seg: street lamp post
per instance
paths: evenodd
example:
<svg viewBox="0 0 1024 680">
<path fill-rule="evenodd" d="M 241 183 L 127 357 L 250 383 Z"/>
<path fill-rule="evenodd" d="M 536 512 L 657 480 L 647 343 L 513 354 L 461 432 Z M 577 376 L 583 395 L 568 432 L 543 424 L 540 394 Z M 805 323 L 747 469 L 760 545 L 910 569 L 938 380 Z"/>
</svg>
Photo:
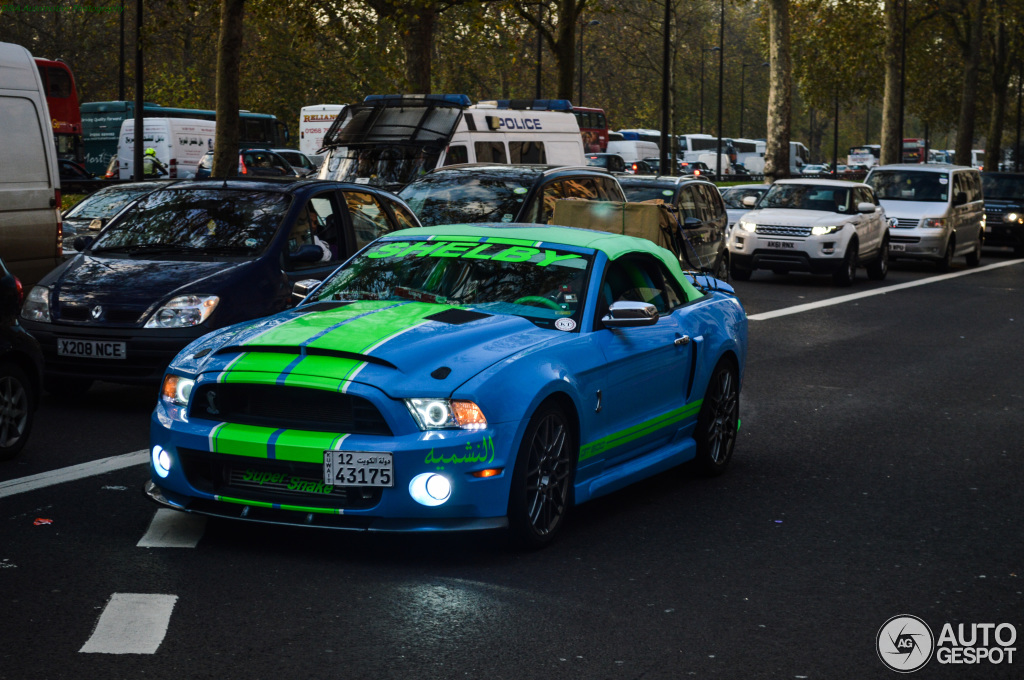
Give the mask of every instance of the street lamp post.
<svg viewBox="0 0 1024 680">
<path fill-rule="evenodd" d="M 705 64 L 704 55 L 708 52 L 712 52 L 719 51 L 719 47 L 706 48 L 702 47 L 700 71 L 700 104 L 699 127 L 699 131 L 702 135 L 704 132 L 704 76 Z"/>
<path fill-rule="evenodd" d="M 724 56 L 724 30 L 725 8 L 725 0 L 720 0 L 720 23 L 719 48 L 719 80 L 718 85 L 717 138 L 715 168 L 716 179 L 720 179 L 724 174 L 724 169 L 722 161 L 723 113 Z"/>
<path fill-rule="evenodd" d="M 584 29 L 589 26 L 595 26 L 600 24 L 600 21 L 596 20 L 592 20 L 586 23 L 582 23 L 580 28 L 579 51 L 579 72 L 578 95 L 578 102 L 577 106 L 583 106 L 583 82 L 584 78 L 583 61 L 583 47 Z"/>
</svg>

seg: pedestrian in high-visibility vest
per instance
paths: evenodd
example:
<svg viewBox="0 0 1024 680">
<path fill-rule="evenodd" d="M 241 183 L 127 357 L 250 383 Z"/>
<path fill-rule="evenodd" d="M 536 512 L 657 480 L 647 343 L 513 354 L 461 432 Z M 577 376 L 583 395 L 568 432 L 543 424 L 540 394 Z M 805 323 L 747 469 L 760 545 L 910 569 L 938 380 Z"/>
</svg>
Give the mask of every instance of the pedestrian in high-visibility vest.
<svg viewBox="0 0 1024 680">
<path fill-rule="evenodd" d="M 149 148 L 144 152 L 143 164 L 144 178 L 158 178 L 168 174 L 166 167 L 160 161 L 157 157 L 155 149 Z"/>
</svg>

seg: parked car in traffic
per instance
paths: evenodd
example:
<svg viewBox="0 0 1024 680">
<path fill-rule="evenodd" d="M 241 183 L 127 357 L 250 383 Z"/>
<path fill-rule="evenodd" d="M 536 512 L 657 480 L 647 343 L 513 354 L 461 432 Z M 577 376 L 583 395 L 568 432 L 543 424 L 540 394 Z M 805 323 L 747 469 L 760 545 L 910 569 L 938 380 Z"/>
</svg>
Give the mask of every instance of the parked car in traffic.
<svg viewBox="0 0 1024 680">
<path fill-rule="evenodd" d="M 31 432 L 42 388 L 43 372 L 43 356 L 37 340 L 20 325 L 18 315 L 23 299 L 22 284 L 7 268 L 0 259 L 0 460 L 7 460 L 14 457 L 24 448 Z"/>
<path fill-rule="evenodd" d="M 304 177 L 314 174 L 318 171 L 319 167 L 310 157 L 300 151 L 291 149 L 270 149 L 275 153 L 281 156 L 299 173 Z"/>
<path fill-rule="evenodd" d="M 984 246 L 1013 248 L 1014 255 L 1019 257 L 1024 256 L 1024 174 L 983 172 L 981 176 L 984 199 L 985 220 L 984 235 Z"/>
<path fill-rule="evenodd" d="M 77 253 L 74 243 L 78 236 L 94 236 L 119 212 L 127 205 L 154 190 L 165 187 L 176 180 L 157 180 L 153 181 L 109 185 L 87 196 L 71 208 L 63 213 L 63 253 L 65 257 L 70 257 Z"/>
<path fill-rule="evenodd" d="M 409 184 L 397 194 L 410 206 L 425 226 L 444 224 L 491 222 L 548 223 L 554 210 L 555 201 L 568 198 L 603 201 L 626 201 L 625 196 L 615 176 L 595 167 L 577 167 L 533 165 L 464 164 L 447 166 L 433 170 Z"/>
<path fill-rule="evenodd" d="M 756 208 L 757 203 L 768 191 L 771 185 L 765 184 L 749 184 L 723 187 L 720 191 L 728 216 L 728 223 L 729 229 L 746 213 Z M 748 205 L 747 197 L 753 197 L 753 204 Z"/>
<path fill-rule="evenodd" d="M 889 240 L 885 213 L 869 185 L 838 180 L 804 179 L 777 180 L 757 204 L 757 209 L 744 215 L 733 228 L 729 242 L 733 279 L 748 280 L 755 269 L 766 269 L 780 275 L 796 271 L 831 275 L 836 286 L 850 286 L 855 279 L 857 266 L 865 266 L 870 279 L 883 280 L 888 272 Z"/>
<path fill-rule="evenodd" d="M 589 166 L 605 168 L 609 171 L 618 173 L 625 172 L 626 164 L 623 158 L 617 154 L 597 153 L 588 153 L 586 156 L 587 165 Z"/>
<path fill-rule="evenodd" d="M 620 182 L 629 202 L 637 202 L 659 199 L 672 208 L 678 220 L 677 229 L 672 235 L 676 245 L 673 249 L 678 253 L 684 268 L 712 273 L 719 280 L 728 280 L 729 268 L 729 254 L 726 247 L 726 233 L 728 218 L 725 205 L 715 184 L 706 180 L 689 177 L 651 176 L 620 177 Z"/>
<path fill-rule="evenodd" d="M 58 167 L 62 193 L 69 194 L 89 193 L 99 187 L 106 186 L 106 179 L 97 177 L 89 172 L 81 165 L 71 160 L 58 158 Z"/>
<path fill-rule="evenodd" d="M 809 164 L 803 166 L 801 174 L 806 175 L 811 175 L 830 174 L 830 170 L 828 166 L 823 164 Z"/>
<path fill-rule="evenodd" d="M 96 237 L 78 236 L 79 254 L 58 267 L 27 293 L 21 321 L 40 341 L 46 358 L 46 389 L 64 397 L 83 393 L 95 379 L 123 383 L 157 382 L 171 359 L 191 341 L 211 330 L 280 311 L 293 304 L 293 285 L 300 280 L 321 280 L 363 246 L 386 233 L 420 224 L 407 206 L 389 192 L 365 186 L 318 180 L 283 181 L 233 179 L 178 182 L 150 192 L 122 211 Z"/>
<path fill-rule="evenodd" d="M 298 171 L 281 155 L 272 151 L 260 148 L 261 149 L 240 149 L 239 155 L 238 175 L 244 177 L 301 177 L 308 173 Z M 209 178 L 212 171 L 214 151 L 209 151 L 200 159 L 195 179 Z"/>
<path fill-rule="evenodd" d="M 942 164 L 899 164 L 873 167 L 865 181 L 875 191 L 890 221 L 890 257 L 931 261 L 941 271 L 948 271 L 955 257 L 965 256 L 967 265 L 973 267 L 979 265 L 984 235 L 984 203 L 980 171 L 974 168 Z"/>
<path fill-rule="evenodd" d="M 177 356 L 166 372 L 151 422 L 149 497 L 165 508 L 240 521 L 350 530 L 415 532 L 509 530 L 518 544 L 535 549 L 552 543 L 574 507 L 689 461 L 700 475 L 715 476 L 727 471 L 738 438 L 740 395 L 747 355 L 747 318 L 729 284 L 684 275 L 673 253 L 644 239 L 584 229 L 501 223 L 428 227 L 387 235 L 347 262 L 293 310 L 207 334 Z"/>
</svg>

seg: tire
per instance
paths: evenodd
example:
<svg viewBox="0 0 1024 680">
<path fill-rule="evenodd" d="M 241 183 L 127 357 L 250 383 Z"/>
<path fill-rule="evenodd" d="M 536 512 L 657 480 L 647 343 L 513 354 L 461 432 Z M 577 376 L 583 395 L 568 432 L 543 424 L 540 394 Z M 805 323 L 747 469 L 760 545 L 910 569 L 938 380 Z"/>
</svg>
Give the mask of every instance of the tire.
<svg viewBox="0 0 1024 680">
<path fill-rule="evenodd" d="M 848 247 L 843 259 L 843 264 L 841 268 L 833 273 L 833 282 L 835 286 L 847 287 L 852 285 L 856 277 L 856 255 L 858 246 L 858 242 L 854 240 L 849 243 Z"/>
<path fill-rule="evenodd" d="M 974 250 L 967 254 L 966 259 L 967 266 L 972 268 L 980 265 L 981 258 L 982 244 L 980 240 L 978 240 Z"/>
<path fill-rule="evenodd" d="M 753 270 L 744 268 L 730 262 L 730 278 L 736 281 L 746 281 L 750 280 Z"/>
<path fill-rule="evenodd" d="M 878 281 L 886 279 L 889 266 L 889 254 L 888 250 L 889 246 L 888 238 L 884 238 L 878 257 L 870 262 L 866 266 L 866 271 L 869 279 Z"/>
<path fill-rule="evenodd" d="M 576 461 L 579 451 L 573 426 L 562 410 L 552 404 L 543 404 L 531 418 L 525 432 L 516 460 L 511 485 L 508 509 L 509 524 L 513 539 L 522 547 L 533 549 L 541 548 L 551 543 L 564 523 L 565 517 L 571 504 Z"/>
<path fill-rule="evenodd" d="M 44 384 L 46 392 L 59 401 L 69 401 L 83 397 L 90 388 L 94 380 L 87 378 L 47 377 Z"/>
<path fill-rule="evenodd" d="M 954 256 L 955 243 L 951 237 L 947 242 L 946 250 L 944 256 L 935 263 L 939 272 L 947 272 L 951 269 Z"/>
<path fill-rule="evenodd" d="M 729 281 L 730 267 L 729 262 L 728 251 L 723 251 L 720 255 L 717 265 L 714 272 L 714 277 L 722 281 L 727 282 Z"/>
<path fill-rule="evenodd" d="M 35 401 L 33 387 L 23 370 L 15 364 L 3 363 L 0 367 L 0 460 L 7 460 L 13 458 L 24 448 L 32 428 L 34 418 L 33 405 Z"/>
<path fill-rule="evenodd" d="M 738 430 L 739 419 L 739 386 L 737 372 L 731 362 L 723 359 L 716 365 L 705 392 L 694 434 L 697 450 L 695 464 L 701 473 L 708 476 L 718 476 L 725 472 L 731 460 Z"/>
</svg>

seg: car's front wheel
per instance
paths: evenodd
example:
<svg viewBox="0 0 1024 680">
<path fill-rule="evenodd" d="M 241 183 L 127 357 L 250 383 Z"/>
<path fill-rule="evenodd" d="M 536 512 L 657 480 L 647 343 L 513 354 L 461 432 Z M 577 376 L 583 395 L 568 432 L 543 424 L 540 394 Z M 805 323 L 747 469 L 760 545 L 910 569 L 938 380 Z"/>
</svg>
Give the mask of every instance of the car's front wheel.
<svg viewBox="0 0 1024 680">
<path fill-rule="evenodd" d="M 572 499 L 572 486 L 578 450 L 574 429 L 563 411 L 553 404 L 543 405 L 532 417 L 527 427 L 517 456 L 512 479 L 508 510 L 509 525 L 514 537 L 521 545 L 531 548 L 543 547 L 552 541 L 563 523 Z"/>
<path fill-rule="evenodd" d="M 694 434 L 696 442 L 696 456 L 695 461 L 701 472 L 710 476 L 716 476 L 723 473 L 731 460 L 739 425 L 739 382 L 736 368 L 726 359 L 722 359 L 716 366 L 709 381 L 700 410 L 696 429 Z"/>
<path fill-rule="evenodd" d="M 858 245 L 857 240 L 852 240 L 848 246 L 841 267 L 833 273 L 833 284 L 844 287 L 852 285 L 855 279 L 856 273 L 856 257 Z"/>
<path fill-rule="evenodd" d="M 975 249 L 966 255 L 966 262 L 969 267 L 976 267 L 980 265 L 982 253 L 982 243 L 980 239 L 976 243 Z"/>
<path fill-rule="evenodd" d="M 870 280 L 885 280 L 888 271 L 889 259 L 889 242 L 887 237 L 883 241 L 878 257 L 870 262 L 866 266 L 866 272 Z"/>
<path fill-rule="evenodd" d="M 7 460 L 18 454 L 26 444 L 33 422 L 33 388 L 23 370 L 15 364 L 3 362 L 0 366 L 0 460 Z"/>
<path fill-rule="evenodd" d="M 955 244 L 952 238 L 947 241 L 947 245 L 943 257 L 936 262 L 937 269 L 941 272 L 948 272 L 952 267 L 955 249 Z"/>
<path fill-rule="evenodd" d="M 730 275 L 733 280 L 740 281 L 746 281 L 750 280 L 752 274 L 752 270 L 740 266 L 734 263 L 731 263 L 730 268 Z"/>
</svg>

